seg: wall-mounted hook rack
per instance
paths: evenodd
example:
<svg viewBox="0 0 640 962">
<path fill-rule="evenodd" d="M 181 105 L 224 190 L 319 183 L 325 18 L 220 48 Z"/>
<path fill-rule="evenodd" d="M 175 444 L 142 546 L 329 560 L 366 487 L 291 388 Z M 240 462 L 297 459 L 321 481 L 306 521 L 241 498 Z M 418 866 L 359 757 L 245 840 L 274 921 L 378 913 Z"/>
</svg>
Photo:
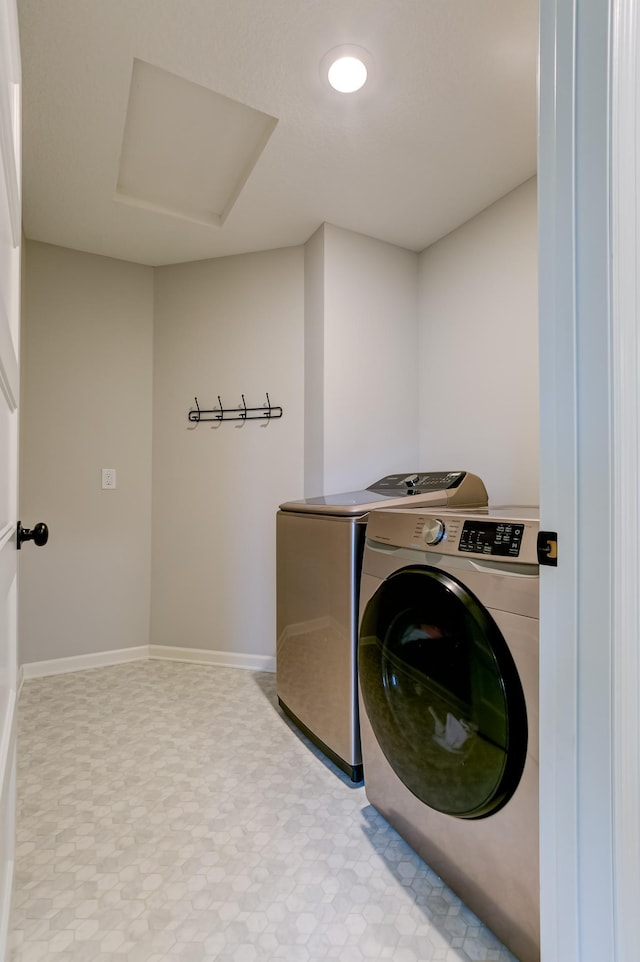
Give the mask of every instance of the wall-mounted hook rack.
<svg viewBox="0 0 640 962">
<path fill-rule="evenodd" d="M 225 408 L 218 394 L 218 406 L 211 409 L 201 409 L 197 397 L 195 397 L 195 408 L 191 408 L 188 413 L 188 421 L 198 423 L 204 421 L 214 421 L 218 422 L 227 421 L 269 420 L 282 417 L 283 411 L 282 407 L 271 405 L 269 394 L 265 392 L 267 402 L 260 407 L 247 407 L 244 394 L 241 395 L 243 405 L 233 408 Z"/>
</svg>

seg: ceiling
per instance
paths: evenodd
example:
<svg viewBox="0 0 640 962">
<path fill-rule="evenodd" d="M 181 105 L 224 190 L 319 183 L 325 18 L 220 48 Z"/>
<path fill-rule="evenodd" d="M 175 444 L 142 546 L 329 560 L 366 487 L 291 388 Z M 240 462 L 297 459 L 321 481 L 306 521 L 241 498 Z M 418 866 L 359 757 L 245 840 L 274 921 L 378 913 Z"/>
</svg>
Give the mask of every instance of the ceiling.
<svg viewBox="0 0 640 962">
<path fill-rule="evenodd" d="M 152 266 L 303 244 L 323 221 L 419 252 L 536 173 L 537 0 L 108 0 L 18 0 L 23 70 L 23 219 L 28 238 Z M 357 94 L 336 94 L 321 77 L 320 64 L 328 50 L 344 43 L 363 46 L 373 61 L 368 84 Z M 236 118 L 246 118 L 256 129 L 234 143 Z M 213 197 L 219 188 L 224 196 L 217 211 Z"/>
</svg>

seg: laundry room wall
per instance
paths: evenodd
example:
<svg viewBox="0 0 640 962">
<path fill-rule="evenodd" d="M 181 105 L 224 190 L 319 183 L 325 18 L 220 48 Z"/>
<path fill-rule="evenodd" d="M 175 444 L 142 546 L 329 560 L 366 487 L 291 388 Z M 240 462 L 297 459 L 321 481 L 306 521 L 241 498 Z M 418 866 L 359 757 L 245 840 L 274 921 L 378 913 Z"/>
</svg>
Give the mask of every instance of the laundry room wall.
<svg viewBox="0 0 640 962">
<path fill-rule="evenodd" d="M 432 466 L 418 463 L 418 259 L 416 253 L 326 223 L 312 236 L 305 249 L 306 338 L 306 365 L 307 397 L 305 427 L 306 465 L 310 472 L 305 478 L 306 496 L 342 492 L 362 488 L 388 473 Z"/>
<path fill-rule="evenodd" d="M 539 499 L 539 432 L 536 181 L 534 177 L 422 253 L 419 260 L 420 370 L 420 460 L 439 467 L 467 469 L 482 476 L 493 504 L 537 504 Z"/>
<path fill-rule="evenodd" d="M 280 501 L 302 496 L 304 453 L 304 248 L 298 247 L 159 268 L 155 272 L 153 494 L 153 542 L 151 643 L 169 649 L 191 649 L 230 664 L 273 667 L 275 624 L 275 515 Z M 248 406 L 262 406 L 266 395 L 285 412 L 279 421 L 193 425 L 186 416 L 197 395 L 200 407 L 213 408 L 219 394 L 226 408 L 240 405 L 243 392 Z"/>
<path fill-rule="evenodd" d="M 538 502 L 537 241 L 535 181 L 530 181 L 420 255 L 325 223 L 304 246 L 153 269 L 27 241 L 23 322 L 21 514 L 24 525 L 47 520 L 53 533 L 45 550 L 29 546 L 21 554 L 20 663 L 154 645 L 190 657 L 186 649 L 229 663 L 273 667 L 275 620 L 275 514 L 280 501 L 362 487 L 388 472 L 410 468 L 467 468 L 483 477 L 493 502 Z M 189 424 L 187 414 L 197 394 L 201 407 L 216 405 L 218 393 L 226 405 L 262 405 L 266 391 L 285 415 L 271 424 Z M 100 467 L 117 468 L 117 490 L 100 490 Z"/>
<path fill-rule="evenodd" d="M 151 425 L 153 272 L 150 268 L 34 242 L 26 242 L 22 315 L 20 512 L 25 527 L 44 520 L 50 527 L 50 543 L 40 549 L 28 543 L 20 553 L 19 660 L 21 664 L 148 645 L 150 600 L 151 492 Z M 101 467 L 116 468 L 116 488 L 107 492 L 101 489 Z"/>
<path fill-rule="evenodd" d="M 324 408 L 325 378 L 324 314 L 325 308 L 325 270 L 324 261 L 325 229 L 323 224 L 307 242 L 304 249 L 305 341 L 304 467 L 304 491 L 302 496 L 313 497 L 326 492 L 324 470 L 324 432 L 325 412 Z"/>
<path fill-rule="evenodd" d="M 275 513 L 281 501 L 364 486 L 388 472 L 417 465 L 418 424 L 416 371 L 417 321 L 417 254 L 329 225 L 323 225 L 306 246 L 156 269 L 155 276 L 152 645 L 199 652 L 227 663 L 273 667 L 275 640 Z M 284 418 L 265 427 L 258 424 L 189 425 L 186 414 L 196 395 L 201 407 L 215 405 L 218 393 L 227 405 L 237 405 L 243 392 L 248 403 L 261 404 L 268 389 L 272 402 L 284 406 Z"/>
</svg>

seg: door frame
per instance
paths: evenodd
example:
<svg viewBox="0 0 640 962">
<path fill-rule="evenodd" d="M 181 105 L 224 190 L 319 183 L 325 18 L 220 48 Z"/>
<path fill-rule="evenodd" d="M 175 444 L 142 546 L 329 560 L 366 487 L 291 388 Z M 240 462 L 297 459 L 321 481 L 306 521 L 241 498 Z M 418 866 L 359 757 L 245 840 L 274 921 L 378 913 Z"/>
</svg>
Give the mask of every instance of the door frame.
<svg viewBox="0 0 640 962">
<path fill-rule="evenodd" d="M 639 364 L 637 266 L 640 256 L 638 53 L 640 49 L 637 0 L 540 0 L 539 216 L 541 420 L 541 524 L 559 534 L 558 568 L 541 570 L 541 929 L 543 962 L 633 962 L 640 957 L 637 910 L 640 899 L 640 852 L 637 814 L 640 809 L 639 641 L 640 521 Z"/>
<path fill-rule="evenodd" d="M 640 481 L 640 293 L 638 289 L 640 252 L 640 15 L 637 0 L 612 0 L 611 146 L 612 192 L 612 398 L 614 459 L 612 529 L 614 533 L 613 608 L 613 843 L 614 919 L 616 961 L 627 962 L 640 958 L 640 933 L 636 922 L 640 899 L 640 711 L 638 696 L 640 689 Z"/>
<path fill-rule="evenodd" d="M 5 958 L 9 928 L 15 844 L 15 759 L 17 695 L 17 556 L 15 535 L 17 522 L 19 365 L 21 206 L 21 73 L 16 0 L 0 0 L 0 205 L 0 265 L 2 281 L 0 296 L 0 406 L 4 414 L 0 452 L 3 473 L 0 524 L 0 676 L 2 691 L 2 708 L 0 714 L 0 957 Z"/>
</svg>

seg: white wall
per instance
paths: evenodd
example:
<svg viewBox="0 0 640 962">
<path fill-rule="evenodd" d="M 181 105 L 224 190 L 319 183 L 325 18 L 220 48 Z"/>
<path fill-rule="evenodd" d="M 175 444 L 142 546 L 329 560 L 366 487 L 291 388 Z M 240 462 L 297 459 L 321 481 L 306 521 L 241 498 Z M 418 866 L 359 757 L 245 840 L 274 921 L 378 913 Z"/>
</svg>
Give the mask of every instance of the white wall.
<svg viewBox="0 0 640 962">
<path fill-rule="evenodd" d="M 534 178 L 422 253 L 420 260 L 420 465 L 472 471 L 483 478 L 493 504 L 537 504 L 539 499 L 539 439 L 536 182 Z"/>
<path fill-rule="evenodd" d="M 273 659 L 275 622 L 275 513 L 281 501 L 359 488 L 394 470 L 466 468 L 482 476 L 494 502 L 536 503 L 538 494 L 538 441 L 535 182 L 531 181 L 420 255 L 326 224 L 302 247 L 152 269 L 35 243 L 28 244 L 24 317 L 21 515 L 25 526 L 45 519 L 53 531 L 49 547 L 22 551 L 21 663 L 148 644 L 227 652 L 268 666 Z M 264 427 L 258 423 L 193 426 L 186 418 L 196 394 L 202 407 L 213 407 L 219 393 L 227 406 L 263 404 L 265 390 L 284 410 L 283 418 Z M 100 491 L 100 467 L 117 468 L 117 491 Z"/>
<path fill-rule="evenodd" d="M 325 224 L 304 247 L 156 269 L 155 278 L 152 643 L 273 659 L 275 615 L 275 512 L 282 501 L 362 486 L 391 471 L 417 466 L 417 386 L 414 374 L 417 337 L 417 255 Z M 219 393 L 226 405 L 237 405 L 243 391 L 248 403 L 261 404 L 266 390 L 286 410 L 283 419 L 265 428 L 257 424 L 190 427 L 185 415 L 196 394 L 201 407 L 214 405 Z"/>
<path fill-rule="evenodd" d="M 323 294 L 324 355 L 323 363 L 324 407 L 323 442 L 323 488 L 307 494 L 335 493 L 363 488 L 388 473 L 430 467 L 418 462 L 418 381 L 417 354 L 418 336 L 417 283 L 418 259 L 416 254 L 389 244 L 326 224 L 323 228 L 324 287 Z"/>
<path fill-rule="evenodd" d="M 325 264 L 324 259 L 324 248 L 325 228 L 323 224 L 307 242 L 304 249 L 305 327 L 305 364 L 304 451 L 304 496 L 312 497 L 323 493 L 325 481 L 324 475 L 325 365 L 324 321 L 325 310 L 324 293 Z"/>
<path fill-rule="evenodd" d="M 280 502 L 302 496 L 304 453 L 304 250 L 299 247 L 155 269 L 153 503 L 152 644 L 238 653 L 272 659 L 275 649 L 275 515 Z M 266 425 L 260 422 L 191 425 L 186 416 L 196 395 L 201 408 L 215 406 L 218 393 L 227 407 L 238 405 L 244 392 L 247 406 L 262 405 L 267 390 L 272 403 L 283 406 L 283 418 Z"/>
<path fill-rule="evenodd" d="M 27 544 L 20 553 L 19 660 L 24 663 L 147 644 L 150 600 L 150 562 L 152 283 L 153 273 L 150 268 L 28 241 L 23 312 L 20 513 L 24 527 L 44 520 L 50 527 L 50 541 L 44 549 Z M 101 491 L 101 467 L 117 468 L 117 489 Z"/>
</svg>

